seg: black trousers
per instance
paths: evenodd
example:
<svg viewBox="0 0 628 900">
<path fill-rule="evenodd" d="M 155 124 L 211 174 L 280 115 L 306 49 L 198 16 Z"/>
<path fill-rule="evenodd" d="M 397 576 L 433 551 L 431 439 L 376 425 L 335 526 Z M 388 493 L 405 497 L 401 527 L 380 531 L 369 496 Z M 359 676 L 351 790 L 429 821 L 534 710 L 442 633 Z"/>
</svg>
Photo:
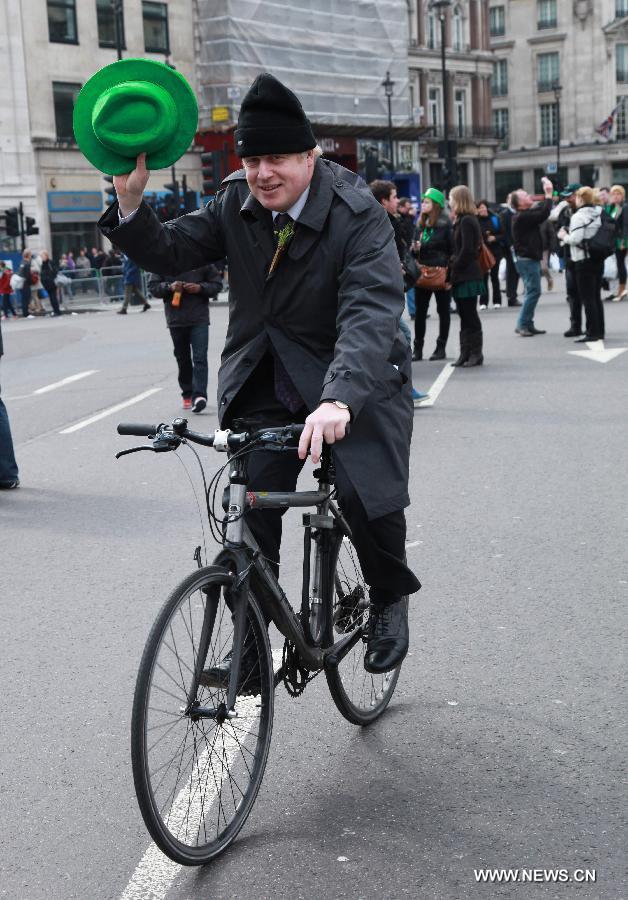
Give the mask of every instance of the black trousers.
<svg viewBox="0 0 628 900">
<path fill-rule="evenodd" d="M 517 302 L 517 289 L 519 278 L 515 263 L 512 257 L 511 249 L 507 248 L 505 252 L 506 264 L 506 288 L 508 305 L 515 305 Z"/>
<path fill-rule="evenodd" d="M 433 291 L 421 288 L 415 287 L 415 342 L 422 347 L 425 338 L 427 314 L 432 293 L 434 294 L 439 321 L 439 331 L 438 340 L 445 346 L 449 335 L 451 314 L 450 309 L 450 291 Z"/>
<path fill-rule="evenodd" d="M 585 310 L 586 318 L 586 334 L 593 339 L 604 338 L 605 332 L 604 311 L 601 296 L 601 286 L 603 271 L 603 263 L 588 259 L 574 263 L 577 291 Z"/>
<path fill-rule="evenodd" d="M 482 300 L 488 307 L 489 297 L 488 285 L 490 277 L 492 288 L 492 299 L 494 305 L 501 305 L 502 302 L 501 289 L 499 278 L 499 270 L 500 262 L 503 257 L 501 249 L 494 244 L 488 244 L 489 248 L 493 254 L 496 261 L 494 266 L 484 276 L 484 281 L 486 288 L 486 297 Z M 515 286 L 515 300 L 516 298 L 516 284 Z"/>
<path fill-rule="evenodd" d="M 570 322 L 572 329 L 578 332 L 582 332 L 582 301 L 579 293 L 575 275 L 575 270 L 574 263 L 570 260 L 566 260 L 565 265 L 565 279 L 567 295 L 567 299 L 570 310 Z"/>
<path fill-rule="evenodd" d="M 626 285 L 627 281 L 626 258 L 626 249 L 618 249 L 615 251 L 615 255 L 617 266 L 618 280 L 620 285 Z"/>
<path fill-rule="evenodd" d="M 378 602 L 395 602 L 401 596 L 419 591 L 421 584 L 405 562 L 406 521 L 404 511 L 400 510 L 369 521 L 365 509 L 339 461 L 335 458 L 336 482 L 339 504 L 352 531 L 354 544 L 366 583 L 371 587 L 371 596 Z M 249 378 L 232 402 L 225 427 L 232 427 L 236 419 L 253 428 L 304 422 L 309 412 L 305 406 L 295 413 L 290 412 L 274 397 L 274 370 L 272 357 L 266 356 Z M 304 461 L 299 460 L 296 452 L 278 452 L 258 450 L 248 455 L 249 489 L 256 491 L 294 491 Z M 282 532 L 282 517 L 285 510 L 252 510 L 247 511 L 246 521 L 265 556 L 270 560 L 274 573 L 278 573 Z"/>
</svg>

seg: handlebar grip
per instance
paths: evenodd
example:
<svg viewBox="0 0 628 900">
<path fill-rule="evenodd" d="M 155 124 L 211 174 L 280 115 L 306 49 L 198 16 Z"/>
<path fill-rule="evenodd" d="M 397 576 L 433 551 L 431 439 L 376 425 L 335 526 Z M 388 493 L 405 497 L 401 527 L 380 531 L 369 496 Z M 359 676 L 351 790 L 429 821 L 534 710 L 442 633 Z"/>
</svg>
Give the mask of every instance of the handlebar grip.
<svg viewBox="0 0 628 900">
<path fill-rule="evenodd" d="M 151 436 L 156 434 L 158 430 L 158 426 L 154 425 L 130 423 L 120 423 L 117 427 L 117 432 L 121 435 L 144 436 Z"/>
</svg>

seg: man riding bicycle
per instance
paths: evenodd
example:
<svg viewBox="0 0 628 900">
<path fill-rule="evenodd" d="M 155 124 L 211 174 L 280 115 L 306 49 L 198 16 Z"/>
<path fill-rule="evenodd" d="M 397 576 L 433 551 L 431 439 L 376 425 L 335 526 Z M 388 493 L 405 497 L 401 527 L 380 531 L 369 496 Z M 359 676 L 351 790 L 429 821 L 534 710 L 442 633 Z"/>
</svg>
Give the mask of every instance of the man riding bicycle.
<svg viewBox="0 0 628 900">
<path fill-rule="evenodd" d="M 371 594 L 366 669 L 375 674 L 396 668 L 408 651 L 408 629 L 405 596 L 421 588 L 405 561 L 405 508 L 408 504 L 409 451 L 413 420 L 409 347 L 398 326 L 405 298 L 393 232 L 386 214 L 359 176 L 321 157 L 312 130 L 297 97 L 270 73 L 256 79 L 243 101 L 235 134 L 236 151 L 245 167 L 227 177 L 215 197 L 202 209 L 163 225 L 142 198 L 149 176 L 142 153 L 133 172 L 113 178 L 118 198 L 100 220 L 101 230 L 146 270 L 157 273 L 182 272 L 228 257 L 230 297 L 229 324 L 218 377 L 218 415 L 223 429 L 242 419 L 251 427 L 305 422 L 297 457 L 258 449 L 249 457 L 250 490 L 292 491 L 309 449 L 314 463 L 319 463 L 323 442 L 333 445 L 337 492 Z M 282 525 L 280 510 L 249 510 L 247 521 L 266 558 L 278 564 Z M 347 423 L 351 422 L 351 438 L 344 441 Z M 228 676 L 230 660 L 223 663 Z"/>
</svg>

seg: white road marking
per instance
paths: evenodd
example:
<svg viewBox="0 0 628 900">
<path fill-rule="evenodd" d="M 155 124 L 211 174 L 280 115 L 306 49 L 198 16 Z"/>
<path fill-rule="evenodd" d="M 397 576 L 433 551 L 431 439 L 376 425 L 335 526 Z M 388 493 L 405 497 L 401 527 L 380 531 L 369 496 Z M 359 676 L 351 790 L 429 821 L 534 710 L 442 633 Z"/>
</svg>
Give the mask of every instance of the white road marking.
<svg viewBox="0 0 628 900">
<path fill-rule="evenodd" d="M 61 434 L 69 434 L 77 431 L 129 406 L 137 403 L 162 390 L 162 388 L 152 388 L 128 400 L 104 410 L 97 414 L 86 419 L 59 432 Z"/>
<path fill-rule="evenodd" d="M 624 348 L 606 349 L 603 340 L 586 342 L 586 346 L 590 349 L 586 350 L 567 351 L 569 354 L 584 358 L 590 359 L 597 362 L 605 364 L 628 350 L 628 348 Z"/>
<path fill-rule="evenodd" d="M 414 547 L 422 544 L 424 542 L 421 540 L 415 540 L 417 541 L 410 542 L 406 542 L 405 547 L 408 548 Z"/>
<path fill-rule="evenodd" d="M 100 370 L 88 370 L 65 378 L 59 381 L 35 390 L 32 394 L 37 395 L 46 393 L 60 387 L 82 379 L 98 372 Z"/>
<path fill-rule="evenodd" d="M 174 880 L 184 867 L 169 860 L 153 842 L 146 851 L 119 900 L 165 900 Z M 176 823 L 190 816 L 189 782 L 179 793 L 173 804 L 170 815 L 170 825 L 176 834 Z M 232 747 L 224 746 L 226 768 L 238 751 L 235 741 Z M 274 670 L 281 665 L 283 650 L 277 649 L 272 651 Z M 214 796 L 208 799 L 210 789 L 208 784 L 208 793 L 203 795 L 203 800 L 208 810 L 217 793 L 219 784 L 211 792 Z M 199 756 L 197 768 L 202 770 L 207 751 Z M 252 704 L 256 708 L 256 698 L 250 698 Z M 241 727 L 245 727 L 246 721 L 244 718 L 241 722 Z M 253 716 L 250 720 L 250 728 L 255 720 Z"/>
<path fill-rule="evenodd" d="M 435 402 L 449 379 L 453 374 L 456 368 L 449 363 L 448 362 L 442 370 L 431 387 L 428 390 L 429 398 L 419 403 L 420 408 L 433 406 Z"/>
</svg>

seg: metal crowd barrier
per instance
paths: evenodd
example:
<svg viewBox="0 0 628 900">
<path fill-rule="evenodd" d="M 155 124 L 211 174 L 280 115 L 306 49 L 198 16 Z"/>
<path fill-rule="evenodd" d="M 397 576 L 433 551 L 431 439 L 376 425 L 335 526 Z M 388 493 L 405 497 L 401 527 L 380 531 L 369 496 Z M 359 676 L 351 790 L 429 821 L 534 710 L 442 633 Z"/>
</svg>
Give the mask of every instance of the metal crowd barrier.
<svg viewBox="0 0 628 900">
<path fill-rule="evenodd" d="M 61 301 L 67 308 L 83 305 L 88 302 L 105 306 L 114 303 L 122 302 L 124 294 L 123 266 L 107 266 L 100 269 L 60 269 L 58 274 L 62 276 L 57 282 Z M 148 273 L 141 271 L 141 289 L 144 296 L 148 298 Z M 132 303 L 141 302 L 134 299 Z"/>
</svg>

